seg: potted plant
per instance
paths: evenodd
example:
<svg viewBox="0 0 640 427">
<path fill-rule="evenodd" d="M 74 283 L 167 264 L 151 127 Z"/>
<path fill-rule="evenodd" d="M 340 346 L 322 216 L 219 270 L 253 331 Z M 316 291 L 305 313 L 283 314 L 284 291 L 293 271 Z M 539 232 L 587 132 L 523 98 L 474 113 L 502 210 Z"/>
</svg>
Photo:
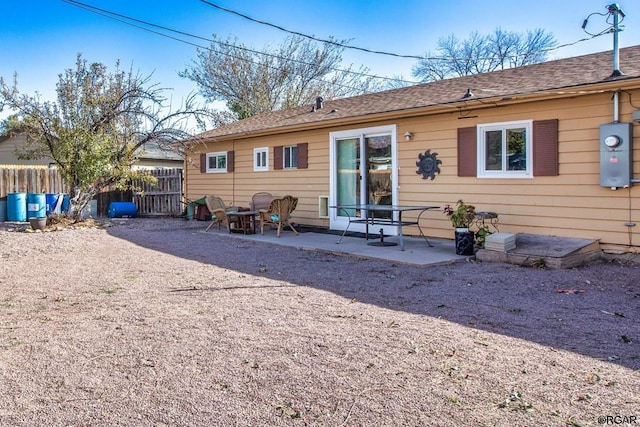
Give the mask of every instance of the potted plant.
<svg viewBox="0 0 640 427">
<path fill-rule="evenodd" d="M 470 229 L 476 215 L 475 208 L 473 205 L 469 205 L 458 199 L 455 208 L 450 205 L 446 205 L 443 212 L 448 216 L 455 230 L 456 255 L 473 255 L 474 251 L 474 233 Z"/>
</svg>

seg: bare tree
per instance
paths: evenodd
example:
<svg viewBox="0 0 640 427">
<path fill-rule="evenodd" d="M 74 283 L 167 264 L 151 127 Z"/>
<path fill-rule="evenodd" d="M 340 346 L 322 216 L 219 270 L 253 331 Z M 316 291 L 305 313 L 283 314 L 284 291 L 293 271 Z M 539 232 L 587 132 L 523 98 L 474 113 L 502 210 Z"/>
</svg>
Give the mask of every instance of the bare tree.
<svg viewBox="0 0 640 427">
<path fill-rule="evenodd" d="M 235 39 L 220 40 L 216 35 L 209 49 L 198 49 L 197 58 L 189 68 L 178 74 L 195 82 L 198 86 L 201 95 L 208 101 L 224 101 L 229 109 L 240 119 L 249 117 L 260 113 L 297 106 L 312 102 L 316 97 L 321 96 L 326 100 L 351 96 L 377 90 L 378 86 L 373 81 L 373 77 L 365 75 L 367 69 L 361 68 L 356 71 L 350 69 L 339 69 L 344 48 L 337 44 L 319 43 L 297 36 L 288 37 L 277 49 L 267 48 L 261 51 L 249 49 Z"/>
<path fill-rule="evenodd" d="M 484 35 L 474 31 L 466 40 L 459 40 L 455 35 L 451 35 L 438 41 L 436 53 L 427 52 L 424 59 L 419 61 L 413 69 L 413 76 L 425 82 L 488 72 L 521 66 L 545 61 L 547 57 L 547 52 L 556 45 L 554 36 L 542 29 L 538 29 L 524 33 L 510 32 L 498 28 L 492 34 Z"/>
<path fill-rule="evenodd" d="M 52 158 L 69 186 L 73 217 L 78 220 L 83 209 L 95 195 L 107 186 L 114 185 L 124 189 L 136 174 L 131 167 L 145 144 L 153 141 L 163 148 L 173 150 L 186 146 L 189 130 L 193 125 L 188 118 L 202 118 L 206 111 L 196 108 L 193 97 L 188 98 L 181 110 L 167 113 L 162 89 L 137 74 L 120 70 L 118 65 L 113 73 L 107 72 L 107 67 L 100 63 L 88 63 L 78 54 L 75 69 L 68 69 L 59 76 L 57 87 L 57 102 L 40 101 L 38 95 L 32 96 L 21 94 L 18 90 L 16 76 L 11 86 L 0 77 L 0 111 L 4 107 L 16 110 L 16 118 L 6 125 L 26 134 L 28 143 L 20 155 L 24 158 L 39 158 L 45 155 Z"/>
</svg>

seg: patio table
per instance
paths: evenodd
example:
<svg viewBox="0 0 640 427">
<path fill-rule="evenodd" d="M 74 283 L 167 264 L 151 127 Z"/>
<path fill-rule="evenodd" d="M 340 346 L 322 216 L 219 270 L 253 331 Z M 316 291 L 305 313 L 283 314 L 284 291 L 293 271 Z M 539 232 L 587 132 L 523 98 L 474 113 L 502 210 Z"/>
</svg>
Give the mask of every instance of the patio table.
<svg viewBox="0 0 640 427">
<path fill-rule="evenodd" d="M 424 238 L 429 247 L 433 247 L 424 234 L 420 224 L 420 218 L 426 211 L 441 208 L 438 206 L 416 206 L 394 205 L 360 204 L 347 204 L 343 205 L 334 205 L 329 207 L 345 213 L 348 220 L 347 226 L 337 242 L 339 244 L 347 232 L 352 223 L 365 223 L 365 239 L 369 240 L 369 225 L 384 225 L 396 227 L 398 231 L 400 244 L 400 249 L 404 251 L 403 234 L 403 226 L 417 226 L 421 236 Z M 416 212 L 418 213 L 416 218 L 407 219 L 402 217 L 404 212 Z M 391 213 L 390 218 L 382 218 L 373 216 L 377 212 L 382 212 Z M 355 215 L 350 212 L 365 212 L 364 217 Z M 397 213 L 397 220 L 395 217 L 394 213 Z"/>
<path fill-rule="evenodd" d="M 236 224 L 236 228 L 230 228 L 230 232 L 240 232 L 244 234 L 256 234 L 256 217 L 257 211 L 244 210 L 242 211 L 232 212 L 228 212 L 227 214 L 230 223 Z"/>
</svg>

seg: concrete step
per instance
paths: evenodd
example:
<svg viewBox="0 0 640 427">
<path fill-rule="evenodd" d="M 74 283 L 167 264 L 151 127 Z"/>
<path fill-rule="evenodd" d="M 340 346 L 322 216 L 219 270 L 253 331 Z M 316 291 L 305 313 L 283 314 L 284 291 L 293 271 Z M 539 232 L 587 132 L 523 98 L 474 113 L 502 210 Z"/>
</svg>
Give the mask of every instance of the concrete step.
<svg viewBox="0 0 640 427">
<path fill-rule="evenodd" d="M 542 266 L 555 269 L 566 268 L 571 268 L 595 261 L 603 257 L 598 240 L 537 235 L 521 233 L 516 235 L 516 248 L 505 252 L 485 249 L 481 249 L 476 252 L 476 259 L 483 261 L 498 262 L 504 262 L 527 266 Z"/>
</svg>

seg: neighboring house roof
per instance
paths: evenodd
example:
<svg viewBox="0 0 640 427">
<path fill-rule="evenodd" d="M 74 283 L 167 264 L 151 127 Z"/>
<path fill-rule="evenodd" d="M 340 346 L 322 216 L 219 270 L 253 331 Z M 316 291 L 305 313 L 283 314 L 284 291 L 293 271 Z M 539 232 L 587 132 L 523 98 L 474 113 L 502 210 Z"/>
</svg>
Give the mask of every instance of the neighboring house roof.
<svg viewBox="0 0 640 427">
<path fill-rule="evenodd" d="M 139 153 L 137 157 L 140 159 L 144 159 L 182 161 L 183 157 L 178 153 L 169 149 L 160 147 L 159 143 L 153 142 L 147 142 L 140 148 Z"/>
<path fill-rule="evenodd" d="M 436 108 L 459 102 L 468 89 L 474 94 L 469 100 L 497 99 L 554 91 L 558 92 L 589 85 L 640 78 L 640 45 L 620 50 L 619 63 L 623 76 L 613 77 L 613 53 L 610 51 L 552 61 L 487 73 L 437 81 L 429 83 L 347 98 L 325 101 L 322 109 L 314 111 L 311 105 L 265 113 L 232 123 L 200 134 L 197 138 L 220 140 L 265 133 L 273 133 L 298 127 L 318 127 L 353 121 L 392 112 L 407 114 Z"/>
<path fill-rule="evenodd" d="M 166 166 L 181 167 L 184 158 L 178 153 L 169 149 L 160 147 L 156 142 L 148 142 L 141 147 L 138 151 L 137 162 L 149 167 L 156 165 L 161 166 Z M 41 158 L 26 160 L 18 159 L 14 151 L 24 146 L 26 139 L 24 134 L 18 134 L 11 137 L 0 137 L 0 164 L 21 165 L 48 165 L 53 161 L 48 155 Z"/>
<path fill-rule="evenodd" d="M 0 137 L 0 164 L 13 166 L 18 165 L 41 165 L 48 166 L 52 161 L 51 157 L 45 155 L 39 158 L 24 160 L 26 159 L 18 159 L 18 153 L 25 147 L 26 141 L 26 136 L 23 134 L 17 134 L 10 136 L 6 136 Z"/>
</svg>

